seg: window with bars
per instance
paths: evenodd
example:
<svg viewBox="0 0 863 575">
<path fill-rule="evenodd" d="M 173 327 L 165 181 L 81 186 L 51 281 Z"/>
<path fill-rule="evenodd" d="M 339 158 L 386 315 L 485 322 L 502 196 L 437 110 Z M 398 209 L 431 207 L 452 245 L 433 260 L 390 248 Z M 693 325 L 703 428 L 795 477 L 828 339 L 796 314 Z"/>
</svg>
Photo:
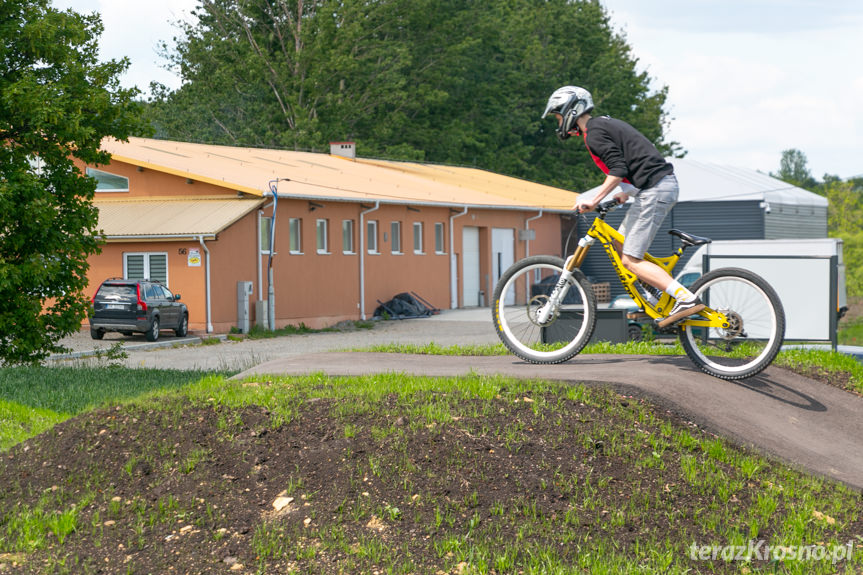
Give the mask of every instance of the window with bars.
<svg viewBox="0 0 863 575">
<path fill-rule="evenodd" d="M 316 249 L 318 254 L 325 254 L 329 253 L 328 236 L 328 219 L 318 219 L 316 222 Z"/>
<path fill-rule="evenodd" d="M 290 218 L 289 223 L 289 251 L 293 254 L 302 254 L 301 231 L 302 218 Z"/>
<path fill-rule="evenodd" d="M 366 248 L 369 254 L 378 254 L 378 222 L 375 220 L 371 220 L 366 223 L 367 243 Z"/>
<path fill-rule="evenodd" d="M 401 245 L 401 222 L 395 221 L 391 223 L 391 252 L 395 254 L 399 254 L 402 252 Z"/>
<path fill-rule="evenodd" d="M 439 222 L 440 223 L 435 223 L 435 252 L 438 254 L 443 254 L 446 252 L 445 245 L 445 241 L 444 224 Z"/>
<path fill-rule="evenodd" d="M 354 220 L 342 220 L 342 233 L 343 253 L 347 254 L 351 254 L 355 253 L 354 246 Z"/>
<path fill-rule="evenodd" d="M 423 254 L 423 222 L 413 222 L 413 250 L 415 254 Z"/>
<path fill-rule="evenodd" d="M 272 217 L 260 216 L 260 230 L 261 236 L 260 241 L 261 249 L 261 253 L 269 254 L 270 250 L 270 245 L 272 225 Z"/>
</svg>

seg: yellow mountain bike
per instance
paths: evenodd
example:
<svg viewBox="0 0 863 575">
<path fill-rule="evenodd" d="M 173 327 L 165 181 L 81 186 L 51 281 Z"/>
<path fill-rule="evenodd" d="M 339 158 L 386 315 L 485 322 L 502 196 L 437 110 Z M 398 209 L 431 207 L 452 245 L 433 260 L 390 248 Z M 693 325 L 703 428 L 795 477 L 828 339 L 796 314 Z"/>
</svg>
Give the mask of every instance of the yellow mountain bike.
<svg viewBox="0 0 863 575">
<path fill-rule="evenodd" d="M 501 340 L 512 353 L 531 363 L 561 363 L 578 354 L 590 340 L 596 324 L 597 305 L 593 287 L 579 268 L 591 246 L 598 241 L 604 248 L 626 290 L 646 316 L 659 322 L 669 314 L 674 302 L 672 297 L 641 282 L 624 268 L 613 242 L 623 243 L 623 236 L 605 221 L 605 216 L 619 205 L 615 199 L 600 203 L 596 210 L 598 215 L 572 254 L 565 260 L 555 256 L 532 256 L 515 263 L 501 277 L 494 292 L 492 312 L 495 328 Z M 765 280 L 753 272 L 737 268 L 720 268 L 704 274 L 690 288 L 708 308 L 678 323 L 676 327 L 678 337 L 689 358 L 704 372 L 728 380 L 742 379 L 759 373 L 773 361 L 783 342 L 785 327 L 784 311 L 778 295 Z M 683 243 L 676 253 L 662 259 L 645 253 L 645 258 L 671 273 L 686 248 L 709 243 L 710 239 L 670 230 Z"/>
</svg>

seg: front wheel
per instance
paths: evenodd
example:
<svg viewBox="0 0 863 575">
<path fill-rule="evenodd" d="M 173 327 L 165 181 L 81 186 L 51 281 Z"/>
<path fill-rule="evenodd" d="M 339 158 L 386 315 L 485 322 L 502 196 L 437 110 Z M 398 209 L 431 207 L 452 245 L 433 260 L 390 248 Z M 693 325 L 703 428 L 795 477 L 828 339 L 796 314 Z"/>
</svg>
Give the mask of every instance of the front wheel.
<svg viewBox="0 0 863 575">
<path fill-rule="evenodd" d="M 709 308 L 724 313 L 728 321 L 728 326 L 723 328 L 681 325 L 679 335 L 682 346 L 691 360 L 704 372 L 723 379 L 736 380 L 753 376 L 768 367 L 775 358 L 783 342 L 785 330 L 785 319 L 783 307 L 777 294 L 765 280 L 751 271 L 735 268 L 724 268 L 709 272 L 697 280 L 690 288 Z"/>
<path fill-rule="evenodd" d="M 515 355 L 531 363 L 558 363 L 566 361 L 581 351 L 588 342 L 593 333 L 596 321 L 596 302 L 593 290 L 583 273 L 578 269 L 560 286 L 564 291 L 564 296 L 555 302 L 552 298 L 564 270 L 564 260 L 553 256 L 534 256 L 518 261 L 506 271 L 497 284 L 494 292 L 492 311 L 495 329 L 502 342 Z"/>
</svg>

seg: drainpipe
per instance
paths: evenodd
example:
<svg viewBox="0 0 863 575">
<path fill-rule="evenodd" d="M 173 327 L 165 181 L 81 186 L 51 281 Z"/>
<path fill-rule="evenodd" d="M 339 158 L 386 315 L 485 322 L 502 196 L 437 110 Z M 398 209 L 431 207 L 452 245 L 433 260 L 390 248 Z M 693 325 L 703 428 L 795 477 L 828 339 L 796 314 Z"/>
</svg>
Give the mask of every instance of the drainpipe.
<svg viewBox="0 0 863 575">
<path fill-rule="evenodd" d="M 529 232 L 529 222 L 539 219 L 543 216 L 543 209 L 540 209 L 537 215 L 526 219 L 525 222 L 525 230 Z M 526 290 L 526 300 L 530 300 L 530 281 L 529 274 L 525 274 Z M 526 240 L 525 253 L 525 257 L 530 257 L 530 239 L 528 236 Z"/>
<path fill-rule="evenodd" d="M 205 273 L 206 323 L 207 324 L 206 331 L 208 334 L 213 332 L 213 328 L 211 318 L 211 299 L 210 260 L 210 252 L 204 241 L 203 234 L 198 237 L 201 246 L 205 254 L 205 263 L 206 269 Z"/>
<path fill-rule="evenodd" d="M 379 210 L 380 201 L 376 201 L 374 207 L 360 212 L 359 226 L 360 252 L 359 266 L 360 268 L 360 312 L 362 320 L 366 320 L 365 301 L 365 275 L 364 271 L 365 253 L 364 240 L 366 232 L 364 225 L 364 215 Z"/>
<path fill-rule="evenodd" d="M 264 213 L 260 208 L 258 211 L 257 226 L 257 239 L 256 262 L 257 278 L 258 298 L 259 302 L 263 297 L 262 276 L 261 251 L 262 247 L 261 240 L 261 219 Z"/>
<path fill-rule="evenodd" d="M 450 259 L 450 273 L 451 283 L 450 287 L 451 303 L 451 309 L 458 309 L 458 294 L 457 289 L 458 285 L 457 262 L 454 247 L 454 234 L 453 223 L 456 218 L 466 215 L 468 211 L 468 207 L 464 206 L 461 212 L 450 216 L 449 220 Z"/>
</svg>

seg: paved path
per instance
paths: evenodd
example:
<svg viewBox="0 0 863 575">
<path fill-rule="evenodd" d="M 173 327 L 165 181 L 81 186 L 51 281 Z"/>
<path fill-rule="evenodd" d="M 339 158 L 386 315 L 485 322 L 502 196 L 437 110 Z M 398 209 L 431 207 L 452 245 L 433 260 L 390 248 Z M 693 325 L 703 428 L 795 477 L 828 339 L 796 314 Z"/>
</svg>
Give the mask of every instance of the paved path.
<svg viewBox="0 0 863 575">
<path fill-rule="evenodd" d="M 350 376 L 389 372 L 433 376 L 458 376 L 472 373 L 575 382 L 608 384 L 651 399 L 707 429 L 811 471 L 863 489 L 863 398 L 773 366 L 758 376 L 739 382 L 724 381 L 699 372 L 686 357 L 583 355 L 561 365 L 531 365 L 511 356 L 483 357 L 461 357 L 375 353 L 326 352 L 299 356 L 291 355 L 265 362 L 236 376 L 243 377 L 255 374 L 297 375 L 320 372 L 335 376 Z"/>
</svg>

